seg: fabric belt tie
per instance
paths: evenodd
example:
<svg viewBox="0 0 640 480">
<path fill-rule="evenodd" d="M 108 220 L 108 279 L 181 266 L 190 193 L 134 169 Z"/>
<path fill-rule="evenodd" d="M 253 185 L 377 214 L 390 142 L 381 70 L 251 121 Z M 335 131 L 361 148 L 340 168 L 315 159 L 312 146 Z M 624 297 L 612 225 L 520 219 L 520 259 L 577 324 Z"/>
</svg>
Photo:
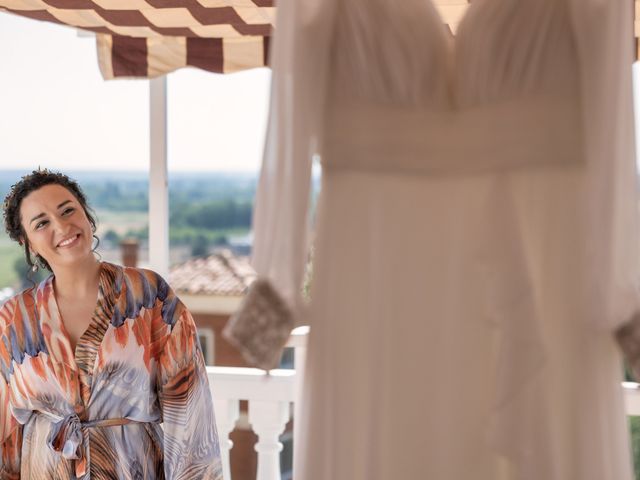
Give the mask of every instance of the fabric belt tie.
<svg viewBox="0 0 640 480">
<path fill-rule="evenodd" d="M 81 421 L 77 414 L 73 413 L 62 418 L 45 413 L 44 414 L 51 422 L 51 428 L 47 440 L 48 446 L 54 451 L 61 455 L 63 458 L 74 461 L 75 471 L 76 478 L 80 478 L 86 474 L 87 468 L 87 464 L 86 453 L 89 445 L 88 441 L 89 439 L 87 429 L 99 427 L 119 426 L 134 423 L 154 423 L 152 422 L 141 422 L 125 418 L 117 418 L 97 420 Z"/>
</svg>

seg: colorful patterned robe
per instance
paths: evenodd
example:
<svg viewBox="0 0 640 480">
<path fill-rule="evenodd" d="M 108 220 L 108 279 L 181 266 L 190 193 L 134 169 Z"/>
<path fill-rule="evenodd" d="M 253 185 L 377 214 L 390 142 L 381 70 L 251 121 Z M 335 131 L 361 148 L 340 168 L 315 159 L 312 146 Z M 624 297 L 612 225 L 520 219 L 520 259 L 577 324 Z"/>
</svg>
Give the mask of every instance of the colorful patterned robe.
<svg viewBox="0 0 640 480">
<path fill-rule="evenodd" d="M 73 351 L 56 303 L 51 276 L 38 286 L 16 295 L 0 308 L 0 479 L 45 480 L 89 479 L 94 480 L 222 480 L 222 469 L 211 395 L 195 325 L 191 315 L 162 278 L 154 272 L 102 263 L 97 304 L 90 324 Z"/>
</svg>

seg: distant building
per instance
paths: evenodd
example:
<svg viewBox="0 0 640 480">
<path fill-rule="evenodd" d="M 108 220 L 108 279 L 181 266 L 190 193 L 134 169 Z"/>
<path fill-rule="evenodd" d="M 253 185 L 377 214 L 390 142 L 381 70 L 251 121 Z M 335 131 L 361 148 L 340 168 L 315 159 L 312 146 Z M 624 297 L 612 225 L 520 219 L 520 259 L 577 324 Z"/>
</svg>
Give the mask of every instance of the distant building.
<svg viewBox="0 0 640 480">
<path fill-rule="evenodd" d="M 250 265 L 248 256 L 235 256 L 230 250 L 222 249 L 205 258 L 196 258 L 177 265 L 172 268 L 169 275 L 169 283 L 192 313 L 197 324 L 207 364 L 213 365 L 241 367 L 248 366 L 237 350 L 222 338 L 221 333 L 230 316 L 239 306 L 245 292 L 256 277 L 256 273 Z"/>
<path fill-rule="evenodd" d="M 172 287 L 177 291 L 190 295 L 208 295 L 242 297 L 247 288 L 257 276 L 251 265 L 247 256 L 237 256 L 227 249 L 221 249 L 204 258 L 195 258 L 175 266 L 171 269 L 170 276 Z"/>
<path fill-rule="evenodd" d="M 253 241 L 253 236 L 251 232 L 249 234 L 241 236 L 233 236 L 228 239 L 229 247 L 235 255 L 244 256 L 248 256 L 251 254 Z"/>
</svg>

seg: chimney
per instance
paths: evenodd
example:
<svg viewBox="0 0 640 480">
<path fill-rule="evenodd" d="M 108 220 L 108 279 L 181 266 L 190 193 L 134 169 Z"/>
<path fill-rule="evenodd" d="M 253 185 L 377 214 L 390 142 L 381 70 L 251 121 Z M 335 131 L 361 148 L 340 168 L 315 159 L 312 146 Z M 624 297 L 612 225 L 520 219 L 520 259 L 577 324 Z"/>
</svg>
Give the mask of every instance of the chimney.
<svg viewBox="0 0 640 480">
<path fill-rule="evenodd" d="M 133 238 L 128 238 L 121 241 L 120 243 L 122 258 L 122 264 L 126 267 L 136 267 L 138 263 L 138 258 L 139 244 L 137 239 Z"/>
</svg>

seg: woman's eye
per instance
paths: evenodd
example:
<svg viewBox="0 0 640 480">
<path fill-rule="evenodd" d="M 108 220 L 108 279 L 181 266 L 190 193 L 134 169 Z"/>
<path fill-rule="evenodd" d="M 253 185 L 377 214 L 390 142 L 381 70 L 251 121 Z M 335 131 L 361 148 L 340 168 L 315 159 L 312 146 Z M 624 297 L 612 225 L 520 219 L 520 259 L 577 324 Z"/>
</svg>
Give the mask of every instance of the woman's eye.
<svg viewBox="0 0 640 480">
<path fill-rule="evenodd" d="M 45 226 L 48 222 L 49 221 L 42 221 L 38 223 L 37 222 L 35 229 L 36 227 L 36 230 L 40 229 Z"/>
<path fill-rule="evenodd" d="M 70 207 L 70 208 L 65 209 L 62 214 L 64 215 L 68 215 L 74 212 L 75 210 L 75 209 Z"/>
</svg>

